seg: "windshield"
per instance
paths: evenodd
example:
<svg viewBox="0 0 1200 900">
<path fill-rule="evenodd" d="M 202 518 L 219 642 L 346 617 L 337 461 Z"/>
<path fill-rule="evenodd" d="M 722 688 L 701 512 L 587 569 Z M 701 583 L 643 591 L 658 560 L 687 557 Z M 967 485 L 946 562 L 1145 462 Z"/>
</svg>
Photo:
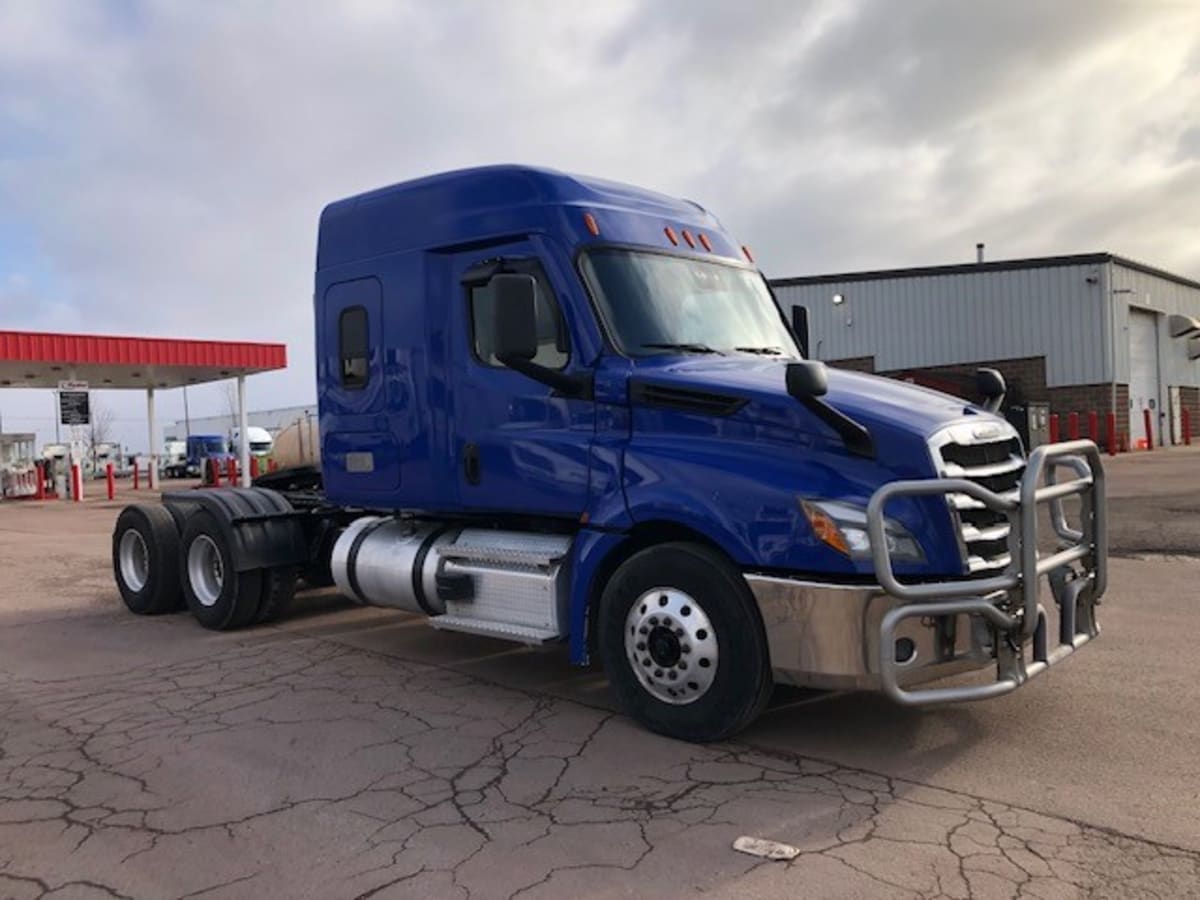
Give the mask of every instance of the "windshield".
<svg viewBox="0 0 1200 900">
<path fill-rule="evenodd" d="M 631 356 L 671 353 L 755 354 L 799 358 L 799 351 L 761 275 L 749 269 L 674 256 L 617 249 L 596 249 L 581 257 L 582 272 L 619 351 Z"/>
<path fill-rule="evenodd" d="M 223 439 L 219 437 L 198 437 L 193 439 L 193 444 L 198 454 L 204 456 L 215 454 L 220 454 L 225 452 L 225 444 Z"/>
</svg>

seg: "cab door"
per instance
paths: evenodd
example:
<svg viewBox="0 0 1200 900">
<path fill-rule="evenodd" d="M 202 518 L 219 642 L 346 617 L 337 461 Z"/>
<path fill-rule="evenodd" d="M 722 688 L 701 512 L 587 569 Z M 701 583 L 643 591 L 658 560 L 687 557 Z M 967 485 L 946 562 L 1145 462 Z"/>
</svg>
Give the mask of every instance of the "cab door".
<svg viewBox="0 0 1200 900">
<path fill-rule="evenodd" d="M 373 276 L 334 283 L 325 290 L 320 309 L 322 342 L 319 378 L 323 466 L 328 494 L 344 502 L 370 503 L 386 492 L 395 492 L 400 483 L 400 454 L 388 424 L 388 399 L 383 348 L 384 325 L 381 281 Z"/>
<path fill-rule="evenodd" d="M 595 406 L 591 399 L 568 398 L 549 386 L 502 366 L 494 356 L 492 331 L 494 294 L 489 282 L 492 275 L 502 272 L 532 275 L 537 285 L 538 352 L 533 362 L 563 373 L 586 373 L 587 367 L 573 343 L 565 310 L 568 299 L 565 286 L 556 282 L 530 242 L 522 241 L 496 248 L 456 255 L 452 269 L 458 296 L 457 310 L 451 317 L 451 342 L 455 376 L 450 430 L 461 507 L 467 511 L 538 515 L 578 519 L 588 505 L 589 455 L 595 424 Z"/>
</svg>

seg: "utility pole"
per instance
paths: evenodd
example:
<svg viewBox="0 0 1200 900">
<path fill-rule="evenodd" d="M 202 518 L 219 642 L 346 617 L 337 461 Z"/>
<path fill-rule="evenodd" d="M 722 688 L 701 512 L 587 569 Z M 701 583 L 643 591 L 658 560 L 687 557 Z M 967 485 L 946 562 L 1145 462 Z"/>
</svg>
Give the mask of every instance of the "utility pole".
<svg viewBox="0 0 1200 900">
<path fill-rule="evenodd" d="M 188 403 L 187 386 L 183 385 L 183 401 L 185 413 L 185 439 L 190 436 L 190 419 Z"/>
</svg>

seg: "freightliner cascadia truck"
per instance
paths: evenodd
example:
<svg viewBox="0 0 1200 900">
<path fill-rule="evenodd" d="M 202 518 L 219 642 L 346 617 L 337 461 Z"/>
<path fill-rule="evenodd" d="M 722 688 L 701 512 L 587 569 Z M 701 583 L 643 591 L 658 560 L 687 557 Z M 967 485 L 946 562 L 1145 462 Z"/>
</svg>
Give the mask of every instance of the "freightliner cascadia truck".
<svg viewBox="0 0 1200 900">
<path fill-rule="evenodd" d="M 425 615 L 433 627 L 532 645 L 562 643 L 574 664 L 601 663 L 623 710 L 652 730 L 694 742 L 728 737 L 756 718 L 775 684 L 878 691 L 913 706 L 996 697 L 1017 688 L 1098 635 L 1095 608 L 1106 587 L 1103 469 L 1094 443 L 1079 440 L 1025 451 L 1014 429 L 996 413 L 1005 388 L 999 372 L 980 370 L 978 403 L 808 360 L 753 259 L 702 206 L 630 186 L 528 167 L 500 166 L 438 174 L 331 203 L 320 216 L 314 293 L 321 467 L 271 473 L 252 486 L 165 493 L 161 505 L 128 506 L 118 518 L 112 545 L 115 576 L 127 607 L 144 615 L 186 607 L 208 629 L 231 629 L 269 620 L 285 609 L 300 579 L 336 584 L 353 601 Z"/>
</svg>

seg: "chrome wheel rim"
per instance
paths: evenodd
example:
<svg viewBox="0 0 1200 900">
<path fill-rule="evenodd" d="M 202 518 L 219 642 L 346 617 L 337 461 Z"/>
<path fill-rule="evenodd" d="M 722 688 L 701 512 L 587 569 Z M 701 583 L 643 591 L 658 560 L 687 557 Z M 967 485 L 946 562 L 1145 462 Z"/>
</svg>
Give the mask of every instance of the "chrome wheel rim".
<svg viewBox="0 0 1200 900">
<path fill-rule="evenodd" d="M 202 534 L 195 537 L 188 550 L 187 568 L 190 586 L 198 602 L 205 607 L 213 607 L 222 593 L 224 581 L 224 562 L 219 549 L 211 537 Z"/>
<path fill-rule="evenodd" d="M 656 699 L 675 706 L 697 702 L 712 686 L 718 668 L 719 650 L 717 639 L 707 614 L 691 596 L 675 588 L 660 587 L 647 591 L 634 603 L 626 619 L 624 641 L 628 660 L 640 683 Z"/>
<path fill-rule="evenodd" d="M 126 586 L 133 592 L 140 592 L 145 586 L 148 580 L 150 564 L 148 550 L 144 539 L 138 531 L 131 529 L 122 534 L 118 547 L 118 559 L 121 576 Z"/>
</svg>

